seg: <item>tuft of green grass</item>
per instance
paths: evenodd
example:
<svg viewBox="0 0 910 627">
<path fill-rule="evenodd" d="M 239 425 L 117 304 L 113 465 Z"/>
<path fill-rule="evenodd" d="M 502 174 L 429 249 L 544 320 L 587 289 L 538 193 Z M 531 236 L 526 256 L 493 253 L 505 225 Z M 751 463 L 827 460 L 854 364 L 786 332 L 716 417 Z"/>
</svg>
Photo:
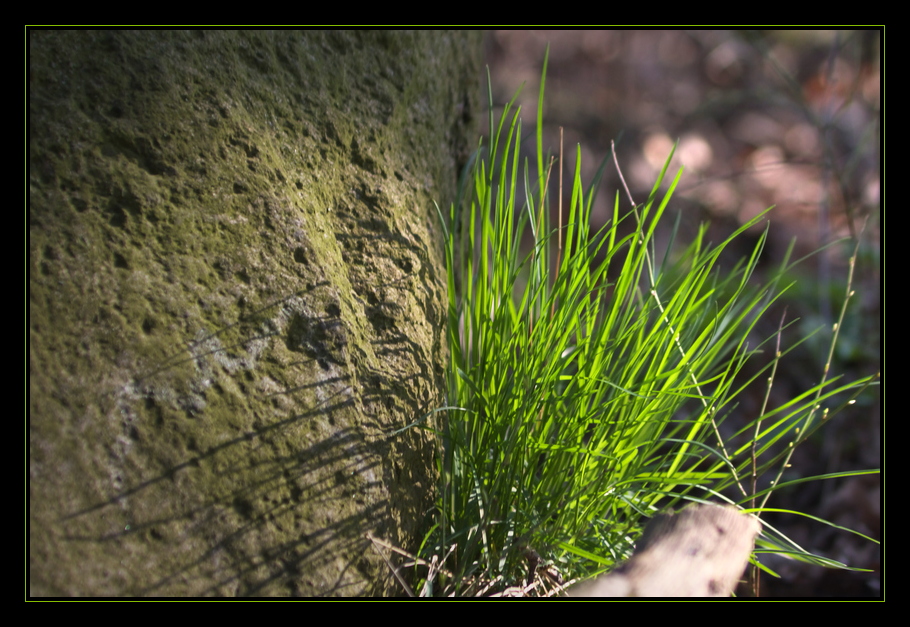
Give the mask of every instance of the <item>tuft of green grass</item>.
<svg viewBox="0 0 910 627">
<path fill-rule="evenodd" d="M 432 414 L 441 418 L 438 501 L 434 521 L 420 551 L 418 585 L 422 595 L 470 595 L 535 590 L 540 595 L 570 581 L 597 575 L 629 557 L 647 518 L 687 501 L 723 500 L 750 507 L 745 511 L 760 515 L 772 491 L 797 482 L 878 471 L 860 471 L 779 483 L 794 448 L 874 382 L 874 376 L 847 384 L 832 376 L 780 407 L 766 407 L 746 424 L 722 429 L 740 394 L 761 375 L 771 383 L 781 352 L 778 338 L 771 362 L 745 382 L 741 376 L 745 362 L 770 347 L 776 337 L 751 345 L 755 324 L 784 289 L 775 278 L 756 287 L 752 278 L 766 239 L 767 226 L 750 256 L 731 269 L 720 269 L 719 256 L 736 237 L 766 219 L 763 212 L 716 246 L 705 240 L 705 227 L 687 247 L 656 250 L 655 233 L 682 172 L 661 192 L 672 153 L 644 202 L 624 211 L 617 192 L 610 221 L 595 233 L 591 227 L 591 208 L 604 162 L 592 186 L 582 186 L 580 146 L 577 150 L 566 224 L 550 225 L 548 193 L 553 160 L 545 157 L 541 134 L 544 87 L 542 79 L 538 105 L 536 169 L 520 159 L 522 121 L 513 97 L 495 125 L 490 101 L 490 144 L 480 147 L 466 173 L 457 200 L 443 216 L 448 285 L 449 403 Z M 847 567 L 810 553 L 766 525 L 755 553 L 773 551 L 825 566 Z M 759 489 L 759 478 L 773 476 L 771 487 Z M 776 278 L 793 265 L 787 255 Z M 414 424 L 429 429 L 428 416 Z"/>
</svg>

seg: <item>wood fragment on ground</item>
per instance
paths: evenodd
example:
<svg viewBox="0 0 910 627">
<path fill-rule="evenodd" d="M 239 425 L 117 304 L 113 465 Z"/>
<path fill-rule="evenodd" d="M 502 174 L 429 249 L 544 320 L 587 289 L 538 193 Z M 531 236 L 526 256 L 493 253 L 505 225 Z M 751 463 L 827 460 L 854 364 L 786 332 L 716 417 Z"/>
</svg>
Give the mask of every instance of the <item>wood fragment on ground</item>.
<svg viewBox="0 0 910 627">
<path fill-rule="evenodd" d="M 741 513 L 736 507 L 707 504 L 689 506 L 676 514 L 658 515 L 648 523 L 632 557 L 608 574 L 569 589 L 569 596 L 578 597 L 726 597 L 731 595 L 746 566 L 761 528 L 758 518 Z"/>
</svg>

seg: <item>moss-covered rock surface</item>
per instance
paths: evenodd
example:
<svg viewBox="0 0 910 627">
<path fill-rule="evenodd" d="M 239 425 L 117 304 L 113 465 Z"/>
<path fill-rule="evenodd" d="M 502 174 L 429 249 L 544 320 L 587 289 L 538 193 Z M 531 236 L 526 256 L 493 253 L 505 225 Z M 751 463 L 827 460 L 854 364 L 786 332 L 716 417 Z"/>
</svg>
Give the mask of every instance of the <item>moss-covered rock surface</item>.
<svg viewBox="0 0 910 627">
<path fill-rule="evenodd" d="M 473 33 L 417 32 L 32 31 L 29 35 L 28 385 L 29 584 L 32 595 L 371 595 L 400 593 L 366 533 L 414 550 L 432 502 L 433 442 L 425 431 L 392 432 L 444 403 L 445 291 L 434 202 L 451 203 L 458 171 L 473 146 L 481 38 Z"/>
</svg>

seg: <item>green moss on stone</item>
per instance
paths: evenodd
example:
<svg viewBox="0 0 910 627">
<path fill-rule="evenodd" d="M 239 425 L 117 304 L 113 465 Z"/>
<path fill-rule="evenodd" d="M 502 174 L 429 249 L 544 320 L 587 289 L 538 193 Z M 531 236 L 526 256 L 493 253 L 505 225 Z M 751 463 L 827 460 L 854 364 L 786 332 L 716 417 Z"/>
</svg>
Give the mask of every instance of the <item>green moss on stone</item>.
<svg viewBox="0 0 910 627">
<path fill-rule="evenodd" d="M 33 594 L 114 595 L 241 595 L 386 594 L 395 590 L 385 567 L 363 539 L 366 531 L 412 546 L 430 500 L 432 443 L 422 431 L 387 437 L 387 433 L 442 402 L 445 318 L 438 233 L 429 208 L 451 198 L 459 168 L 473 143 L 469 121 L 477 87 L 479 36 L 465 33 L 140 31 L 30 32 L 29 253 L 30 575 Z"/>
</svg>

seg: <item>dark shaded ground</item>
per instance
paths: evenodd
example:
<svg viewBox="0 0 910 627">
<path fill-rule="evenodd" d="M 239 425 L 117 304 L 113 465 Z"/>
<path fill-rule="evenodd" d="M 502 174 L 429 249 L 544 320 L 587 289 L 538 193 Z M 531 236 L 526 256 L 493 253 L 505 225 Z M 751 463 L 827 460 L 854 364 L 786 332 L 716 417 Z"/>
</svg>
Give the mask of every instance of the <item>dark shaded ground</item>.
<svg viewBox="0 0 910 627">
<path fill-rule="evenodd" d="M 487 46 L 495 103 L 505 103 L 523 81 L 522 106 L 529 157 L 541 66 L 546 45 L 550 44 L 545 117 L 545 143 L 557 152 L 560 126 L 564 127 L 566 154 L 574 154 L 575 144 L 581 142 L 584 179 L 588 183 L 615 139 L 621 166 L 637 203 L 644 199 L 675 140 L 680 140 L 671 173 L 684 164 L 686 171 L 670 209 L 682 212 L 683 243 L 702 221 L 710 221 L 713 241 L 723 239 L 743 222 L 773 204 L 766 270 L 775 268 L 793 237 L 799 257 L 839 238 L 852 238 L 800 266 L 797 285 L 757 332 L 763 338 L 773 334 L 786 305 L 788 320 L 801 319 L 783 334 L 784 347 L 821 324 L 830 329 L 844 300 L 849 255 L 859 238 L 860 248 L 851 300 L 830 373 L 848 381 L 880 371 L 881 340 L 880 205 L 880 33 L 876 31 L 497 31 L 489 33 Z M 880 596 L 881 553 L 878 545 L 801 517 L 769 515 L 765 518 L 807 549 L 874 573 L 856 573 L 801 566 L 791 561 L 768 561 L 783 579 L 762 578 L 762 596 Z M 878 387 L 871 389 L 796 452 L 790 478 L 881 466 L 881 405 Z M 813 483 L 775 494 L 767 506 L 810 513 L 880 540 L 882 500 L 879 475 Z M 780 405 L 820 381 L 830 343 L 830 330 L 781 361 L 772 393 L 771 406 Z M 615 168 L 608 167 L 598 204 L 602 221 L 619 183 Z M 760 384 L 743 397 L 742 412 L 755 415 L 766 390 Z M 742 238 L 742 255 L 747 255 L 756 241 L 752 235 Z"/>
</svg>

